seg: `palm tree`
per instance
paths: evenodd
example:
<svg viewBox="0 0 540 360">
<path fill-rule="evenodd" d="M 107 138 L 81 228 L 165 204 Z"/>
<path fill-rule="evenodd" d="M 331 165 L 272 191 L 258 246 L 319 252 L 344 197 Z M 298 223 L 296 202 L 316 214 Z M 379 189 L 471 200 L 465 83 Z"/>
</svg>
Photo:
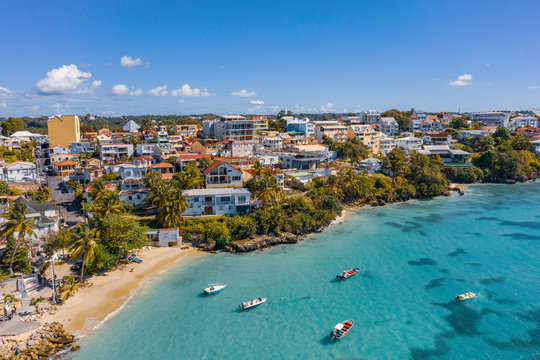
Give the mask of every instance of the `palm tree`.
<svg viewBox="0 0 540 360">
<path fill-rule="evenodd" d="M 108 191 L 104 193 L 101 197 L 99 201 L 95 202 L 95 213 L 101 217 L 105 217 L 110 214 L 117 214 L 122 213 L 126 211 L 125 202 L 120 199 L 118 190 L 113 191 Z"/>
<path fill-rule="evenodd" d="M 105 187 L 104 183 L 101 181 L 95 181 L 91 186 L 89 193 L 94 202 L 98 202 L 107 190 Z"/>
<path fill-rule="evenodd" d="M 249 187 L 254 196 L 260 201 L 264 204 L 269 204 L 274 202 L 280 197 L 281 193 L 281 189 L 275 178 L 271 175 L 265 174 L 264 176 L 257 178 L 250 179 L 251 183 Z"/>
<path fill-rule="evenodd" d="M 167 228 L 172 227 L 176 227 L 180 226 L 183 220 L 182 214 L 188 207 L 186 199 L 182 194 L 181 190 L 177 189 L 172 192 L 171 196 L 165 206 L 159 211 L 158 216 L 158 220 L 162 226 Z"/>
<path fill-rule="evenodd" d="M 169 184 L 164 181 L 155 184 L 154 188 L 151 191 L 148 198 L 152 205 L 159 210 L 165 207 L 168 203 L 170 199 L 171 187 Z"/>
<path fill-rule="evenodd" d="M 62 300 L 65 301 L 76 293 L 78 292 L 78 286 L 76 282 L 72 276 L 64 276 L 63 278 L 63 282 L 60 288 L 60 292 L 62 295 Z"/>
<path fill-rule="evenodd" d="M 88 213 L 95 210 L 95 204 L 91 202 L 86 201 L 81 203 L 81 208 L 83 211 L 84 216 L 85 220 L 85 223 L 88 223 Z"/>
<path fill-rule="evenodd" d="M 198 189 L 203 186 L 204 182 L 201 172 L 193 163 L 189 163 L 185 168 L 183 172 L 178 173 L 173 177 L 174 183 L 175 181 L 182 190 L 188 189 Z"/>
<path fill-rule="evenodd" d="M 97 240 L 96 233 L 95 229 L 91 229 L 88 225 L 80 226 L 79 232 L 77 235 L 77 240 L 73 244 L 71 248 L 72 251 L 71 256 L 72 261 L 76 261 L 78 259 L 82 257 L 83 259 L 81 269 L 80 281 L 83 282 L 84 280 L 84 269 L 86 265 L 89 261 L 93 261 L 95 257 L 99 251 L 99 246 Z"/>
<path fill-rule="evenodd" d="M 13 270 L 12 268 L 15 255 L 19 244 L 23 242 L 27 235 L 30 239 L 35 233 L 33 227 L 36 226 L 35 219 L 26 217 L 27 213 L 27 209 L 25 204 L 17 202 L 14 202 L 9 208 L 7 213 L 0 215 L 0 216 L 8 221 L 0 225 L 0 235 L 4 237 L 13 236 L 17 235 L 17 239 L 15 239 L 15 246 L 11 258 L 9 268 L 10 274 L 13 275 Z"/>
</svg>

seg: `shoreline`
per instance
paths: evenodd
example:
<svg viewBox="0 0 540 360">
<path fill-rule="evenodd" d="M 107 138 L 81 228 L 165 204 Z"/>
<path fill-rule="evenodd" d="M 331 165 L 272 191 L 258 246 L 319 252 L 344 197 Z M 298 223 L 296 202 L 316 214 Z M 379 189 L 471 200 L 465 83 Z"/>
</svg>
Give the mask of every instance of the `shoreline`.
<svg viewBox="0 0 540 360">
<path fill-rule="evenodd" d="M 61 305 L 53 306 L 49 309 L 42 312 L 38 319 L 41 325 L 37 329 L 5 338 L 21 343 L 28 341 L 35 332 L 54 322 L 60 323 L 66 331 L 75 336 L 75 342 L 92 333 L 123 310 L 133 298 L 156 279 L 181 263 L 196 260 L 208 255 L 204 252 L 193 248 L 188 249 L 151 247 L 139 251 L 139 257 L 143 259 L 143 264 L 124 264 L 102 276 L 94 276 L 86 280 L 85 284 L 80 285 L 78 292 Z M 129 270 L 133 268 L 133 273 Z"/>
</svg>

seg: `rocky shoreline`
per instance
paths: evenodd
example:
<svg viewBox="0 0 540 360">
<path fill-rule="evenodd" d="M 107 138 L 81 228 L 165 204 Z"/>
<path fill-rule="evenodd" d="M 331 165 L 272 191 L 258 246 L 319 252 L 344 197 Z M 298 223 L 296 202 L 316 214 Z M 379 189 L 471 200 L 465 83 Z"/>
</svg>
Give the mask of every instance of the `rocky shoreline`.
<svg viewBox="0 0 540 360">
<path fill-rule="evenodd" d="M 0 338 L 0 360 L 25 360 L 30 359 L 34 360 L 41 359 L 47 359 L 62 351 L 71 347 L 72 351 L 78 350 L 78 345 L 71 345 L 75 342 L 75 337 L 64 329 L 63 325 L 57 322 L 47 323 L 35 331 L 31 333 L 28 337 L 23 339 L 15 337 L 6 337 Z"/>
</svg>

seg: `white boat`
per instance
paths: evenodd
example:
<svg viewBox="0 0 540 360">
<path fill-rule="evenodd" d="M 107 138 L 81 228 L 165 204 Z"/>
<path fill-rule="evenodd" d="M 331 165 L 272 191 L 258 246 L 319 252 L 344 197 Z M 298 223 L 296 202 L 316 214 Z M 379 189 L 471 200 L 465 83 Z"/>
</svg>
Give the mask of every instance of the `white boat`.
<svg viewBox="0 0 540 360">
<path fill-rule="evenodd" d="M 204 295 L 209 295 L 216 294 L 224 290 L 227 286 L 227 284 L 209 284 L 209 287 L 205 288 L 203 291 Z"/>
<path fill-rule="evenodd" d="M 477 296 L 478 295 L 472 292 L 468 292 L 468 293 L 461 294 L 456 296 L 455 299 L 458 300 L 465 300 L 473 298 Z"/>
<path fill-rule="evenodd" d="M 260 305 L 264 303 L 268 299 L 264 298 L 256 298 L 258 299 L 253 299 L 249 301 L 245 302 L 238 306 L 244 309 L 247 309 L 255 307 Z"/>
<path fill-rule="evenodd" d="M 345 321 L 337 324 L 334 328 L 334 329 L 330 334 L 332 342 L 334 340 L 339 340 L 345 336 L 350 330 L 353 326 L 355 321 L 351 320 L 347 320 Z"/>
</svg>

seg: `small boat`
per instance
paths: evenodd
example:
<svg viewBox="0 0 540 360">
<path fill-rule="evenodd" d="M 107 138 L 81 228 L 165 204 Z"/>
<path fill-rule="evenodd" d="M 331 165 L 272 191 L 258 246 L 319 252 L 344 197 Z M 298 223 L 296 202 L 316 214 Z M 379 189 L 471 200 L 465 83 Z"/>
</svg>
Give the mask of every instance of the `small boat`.
<svg viewBox="0 0 540 360">
<path fill-rule="evenodd" d="M 360 270 L 359 268 L 353 268 L 353 269 L 345 271 L 344 271 L 340 274 L 337 275 L 337 279 L 342 280 L 349 278 L 357 274 Z"/>
<path fill-rule="evenodd" d="M 266 302 L 266 298 L 256 298 L 258 299 L 253 299 L 247 302 L 243 302 L 239 307 L 246 309 L 252 308 L 260 305 Z"/>
<path fill-rule="evenodd" d="M 347 320 L 345 321 L 337 324 L 334 328 L 330 335 L 331 335 L 331 340 L 339 340 L 345 336 L 350 330 L 354 324 L 354 320 Z"/>
<path fill-rule="evenodd" d="M 224 290 L 227 286 L 227 284 L 210 284 L 209 287 L 205 288 L 203 291 L 204 295 L 209 295 L 216 294 Z"/>
<path fill-rule="evenodd" d="M 461 294 L 456 296 L 455 299 L 458 300 L 465 300 L 473 298 L 477 296 L 478 295 L 472 292 L 468 292 L 468 293 Z"/>
</svg>

